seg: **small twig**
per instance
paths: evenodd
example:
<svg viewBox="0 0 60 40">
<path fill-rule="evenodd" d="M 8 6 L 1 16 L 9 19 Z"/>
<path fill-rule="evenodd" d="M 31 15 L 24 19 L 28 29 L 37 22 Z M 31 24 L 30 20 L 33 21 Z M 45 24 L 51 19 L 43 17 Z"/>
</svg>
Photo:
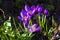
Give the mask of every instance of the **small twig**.
<svg viewBox="0 0 60 40">
<path fill-rule="evenodd" d="M 5 18 L 4 11 L 0 8 L 0 10 L 3 14 L 5 20 Z"/>
</svg>

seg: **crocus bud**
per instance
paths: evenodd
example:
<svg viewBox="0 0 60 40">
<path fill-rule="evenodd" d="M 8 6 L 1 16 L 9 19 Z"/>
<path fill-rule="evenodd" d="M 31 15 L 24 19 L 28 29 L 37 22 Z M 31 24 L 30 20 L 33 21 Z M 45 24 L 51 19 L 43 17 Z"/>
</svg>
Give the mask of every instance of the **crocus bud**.
<svg viewBox="0 0 60 40">
<path fill-rule="evenodd" d="M 48 13 L 48 9 L 45 9 L 44 11 L 44 15 L 47 15 Z"/>
</svg>

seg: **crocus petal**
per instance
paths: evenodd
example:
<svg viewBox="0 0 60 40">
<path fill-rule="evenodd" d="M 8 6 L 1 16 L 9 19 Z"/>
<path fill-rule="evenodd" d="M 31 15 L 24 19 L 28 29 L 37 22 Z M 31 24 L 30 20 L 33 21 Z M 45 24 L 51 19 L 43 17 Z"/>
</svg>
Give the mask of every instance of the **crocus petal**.
<svg viewBox="0 0 60 40">
<path fill-rule="evenodd" d="M 32 26 L 28 26 L 28 30 L 31 32 L 33 32 L 32 28 L 30 27 Z"/>
<path fill-rule="evenodd" d="M 32 6 L 31 7 L 32 13 L 34 13 L 36 9 L 34 5 Z"/>
<path fill-rule="evenodd" d="M 33 28 L 38 26 L 36 25 L 38 24 L 33 24 L 32 26 Z"/>
<path fill-rule="evenodd" d="M 27 16 L 27 12 L 26 11 L 22 9 L 21 13 L 21 17 Z"/>
<path fill-rule="evenodd" d="M 30 27 L 29 30 L 30 32 L 34 32 L 33 31 Z"/>
<path fill-rule="evenodd" d="M 31 16 L 28 15 L 28 22 L 30 20 Z"/>
<path fill-rule="evenodd" d="M 40 29 L 40 25 L 39 28 L 38 26 L 34 32 L 38 32 Z"/>
<path fill-rule="evenodd" d="M 29 12 L 27 13 L 31 16 L 33 16 L 35 13 L 35 6 L 33 6 L 35 5 L 31 6 L 31 8 Z"/>
<path fill-rule="evenodd" d="M 17 18 L 22 21 L 23 21 L 23 20 L 19 15 Z"/>
<path fill-rule="evenodd" d="M 22 24 L 24 24 L 24 27 L 28 28 L 28 21 L 26 21 Z"/>
<path fill-rule="evenodd" d="M 25 7 L 25 9 L 28 13 L 30 10 L 30 9 L 29 5 L 26 4 Z"/>
</svg>

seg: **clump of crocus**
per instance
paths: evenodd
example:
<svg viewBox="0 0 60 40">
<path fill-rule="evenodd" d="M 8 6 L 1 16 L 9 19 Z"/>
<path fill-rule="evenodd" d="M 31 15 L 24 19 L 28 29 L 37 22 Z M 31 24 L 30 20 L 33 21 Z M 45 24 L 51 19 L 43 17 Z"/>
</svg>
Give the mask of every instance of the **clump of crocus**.
<svg viewBox="0 0 60 40">
<path fill-rule="evenodd" d="M 43 7 L 42 6 L 38 4 L 36 7 L 35 5 L 29 6 L 27 3 L 25 6 L 25 11 L 23 8 L 21 12 L 21 16 L 18 16 L 18 19 L 22 21 L 23 21 L 24 27 L 25 27 L 31 32 L 36 32 L 40 30 L 40 26 L 39 25 L 35 23 L 30 26 L 29 25 L 29 20 L 30 20 L 32 16 L 34 16 L 36 12 L 39 13 L 41 13 L 43 11 Z M 44 15 L 47 15 L 48 11 L 46 8 L 44 11 Z"/>
<path fill-rule="evenodd" d="M 36 24 L 32 24 L 32 26 L 29 26 L 28 30 L 31 32 L 38 32 L 40 30 L 40 26 Z"/>
</svg>

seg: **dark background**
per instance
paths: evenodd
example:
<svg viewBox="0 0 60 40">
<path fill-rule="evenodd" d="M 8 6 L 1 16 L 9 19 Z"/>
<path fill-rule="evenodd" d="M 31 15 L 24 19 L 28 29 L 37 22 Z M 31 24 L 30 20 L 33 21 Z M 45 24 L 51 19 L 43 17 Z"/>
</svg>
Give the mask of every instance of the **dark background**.
<svg viewBox="0 0 60 40">
<path fill-rule="evenodd" d="M 49 6 L 47 5 L 52 5 L 53 7 L 54 8 L 50 8 L 52 9 L 48 11 L 50 12 L 48 17 L 46 18 L 50 21 L 51 21 L 51 16 L 53 15 L 55 18 L 56 22 L 59 22 L 60 20 L 60 18 L 56 15 L 59 15 L 60 16 L 59 12 L 60 14 L 60 0 L 0 0 L 0 7 L 3 11 L 4 9 L 4 13 L 6 17 L 5 19 L 4 19 L 1 11 L 0 10 L 1 14 L 0 12 L 0 18 L 1 16 L 4 20 L 8 20 L 6 19 L 10 16 L 14 16 L 13 17 L 17 18 L 18 15 L 21 15 L 19 14 L 22 8 L 24 8 L 24 6 L 25 4 L 34 5 L 40 4 L 44 6 L 45 7 Z M 50 24 L 51 24 L 52 23 L 50 23 Z"/>
</svg>

